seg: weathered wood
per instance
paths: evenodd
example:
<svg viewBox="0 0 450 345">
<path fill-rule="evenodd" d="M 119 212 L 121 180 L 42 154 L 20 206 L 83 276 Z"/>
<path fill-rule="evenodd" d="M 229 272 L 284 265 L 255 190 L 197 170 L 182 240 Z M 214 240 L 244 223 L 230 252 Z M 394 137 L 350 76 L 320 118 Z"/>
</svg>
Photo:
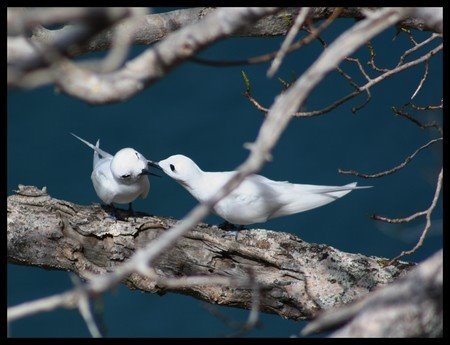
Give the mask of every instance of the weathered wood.
<svg viewBox="0 0 450 345">
<path fill-rule="evenodd" d="M 440 250 L 407 274 L 393 283 L 378 290 L 364 297 L 355 303 L 325 312 L 316 320 L 312 322 L 303 330 L 304 334 L 328 330 L 341 327 L 329 336 L 334 337 L 442 337 L 443 333 L 443 251 Z"/>
<path fill-rule="evenodd" d="M 261 299 L 261 310 L 295 320 L 312 318 L 318 311 L 347 303 L 366 294 L 381 285 L 391 282 L 411 269 L 415 264 L 400 261 L 385 268 L 386 259 L 342 252 L 324 244 L 308 243 L 291 234 L 261 229 L 242 230 L 237 241 L 233 236 L 224 236 L 225 232 L 216 226 L 199 224 L 156 261 L 154 268 L 159 275 L 167 277 L 179 277 L 197 275 L 215 275 L 245 277 L 250 270 L 262 288 Z M 37 266 L 45 268 L 71 271 L 84 278 L 112 270 L 128 258 L 138 249 L 146 245 L 178 221 L 172 218 L 155 216 L 140 213 L 135 217 L 127 217 L 127 211 L 121 211 L 125 220 L 113 221 L 99 204 L 83 206 L 50 197 L 45 188 L 41 190 L 32 186 L 20 186 L 16 195 L 7 196 L 7 237 L 8 261 L 12 263 Z M 124 282 L 129 288 L 158 293 L 172 291 L 190 295 L 207 302 L 242 308 L 251 308 L 251 289 L 219 286 L 200 286 L 166 289 L 156 285 L 155 281 L 134 272 Z"/>
</svg>

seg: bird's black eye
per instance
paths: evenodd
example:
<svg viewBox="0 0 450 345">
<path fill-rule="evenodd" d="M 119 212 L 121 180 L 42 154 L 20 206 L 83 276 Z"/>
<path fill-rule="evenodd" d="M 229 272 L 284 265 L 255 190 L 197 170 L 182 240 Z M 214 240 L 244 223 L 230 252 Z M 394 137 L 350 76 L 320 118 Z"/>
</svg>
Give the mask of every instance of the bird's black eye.
<svg viewBox="0 0 450 345">
<path fill-rule="evenodd" d="M 173 173 L 175 170 L 175 166 L 172 164 L 170 164 L 170 168 Z"/>
<path fill-rule="evenodd" d="M 139 155 L 135 150 L 135 154 L 139 160 Z"/>
<path fill-rule="evenodd" d="M 129 177 L 132 175 L 128 174 L 124 174 L 126 175 L 122 175 L 121 178 L 125 178 L 124 179 Z"/>
</svg>

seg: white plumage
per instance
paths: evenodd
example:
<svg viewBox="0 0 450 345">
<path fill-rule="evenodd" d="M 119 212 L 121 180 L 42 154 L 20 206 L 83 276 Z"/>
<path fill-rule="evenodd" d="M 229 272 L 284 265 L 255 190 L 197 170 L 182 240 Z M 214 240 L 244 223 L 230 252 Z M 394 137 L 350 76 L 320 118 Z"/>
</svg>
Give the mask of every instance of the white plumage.
<svg viewBox="0 0 450 345">
<path fill-rule="evenodd" d="M 91 175 L 91 179 L 95 190 L 99 198 L 106 204 L 110 205 L 114 203 L 124 204 L 129 203 L 131 209 L 131 202 L 139 197 L 146 198 L 149 192 L 150 186 L 149 180 L 147 175 L 151 174 L 147 169 L 149 164 L 154 165 L 141 154 L 132 148 L 125 148 L 118 151 L 114 156 L 100 149 L 98 140 L 95 146 L 72 133 L 71 134 L 94 150 L 93 163 L 93 170 Z"/>
<path fill-rule="evenodd" d="M 216 204 L 214 208 L 215 213 L 230 223 L 238 225 L 245 225 L 264 222 L 270 219 L 302 212 L 325 205 L 342 197 L 355 189 L 371 188 L 371 186 L 358 187 L 356 182 L 341 186 L 324 186 L 304 184 L 296 184 L 285 181 L 273 181 L 263 176 L 254 174 L 249 176 L 234 190 L 227 196 Z M 165 173 L 177 181 L 191 193 L 199 202 L 203 202 L 213 195 L 234 175 L 235 171 L 221 172 L 204 172 L 188 157 L 181 155 L 174 155 L 158 163 Z"/>
</svg>

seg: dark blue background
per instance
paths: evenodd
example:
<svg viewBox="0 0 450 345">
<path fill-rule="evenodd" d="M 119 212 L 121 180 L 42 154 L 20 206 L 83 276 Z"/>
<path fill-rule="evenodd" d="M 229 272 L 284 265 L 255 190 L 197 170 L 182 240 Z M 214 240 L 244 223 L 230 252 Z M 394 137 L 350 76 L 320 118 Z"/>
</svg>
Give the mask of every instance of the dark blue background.
<svg viewBox="0 0 450 345">
<path fill-rule="evenodd" d="M 268 108 L 282 88 L 278 80 L 265 77 L 269 64 L 222 68 L 214 68 L 186 62 L 159 82 L 123 104 L 92 106 L 58 93 L 51 86 L 29 91 L 10 91 L 8 97 L 7 194 L 11 195 L 18 184 L 46 186 L 51 196 L 81 204 L 99 203 L 91 183 L 92 151 L 68 134 L 73 132 L 91 142 L 101 139 L 101 147 L 112 154 L 124 147 L 133 147 L 150 159 L 159 160 L 178 153 L 190 156 L 204 170 L 217 171 L 234 169 L 249 155 L 243 144 L 254 140 L 264 117 L 245 99 L 241 70 L 246 71 L 252 83 L 254 96 Z M 273 159 L 260 173 L 272 179 L 311 184 L 342 185 L 356 180 L 362 185 L 374 185 L 372 189 L 355 191 L 334 203 L 311 211 L 270 221 L 256 226 L 293 233 L 307 241 L 328 244 L 344 251 L 387 257 L 392 257 L 415 244 L 424 226 L 424 217 L 410 224 L 393 225 L 372 221 L 368 216 L 375 213 L 391 217 L 402 217 L 427 208 L 431 202 L 442 160 L 442 144 L 436 144 L 421 153 L 404 169 L 395 174 L 380 179 L 366 180 L 338 174 L 337 168 L 348 168 L 370 173 L 381 171 L 397 165 L 420 146 L 439 135 L 435 130 L 422 130 L 409 121 L 393 115 L 390 107 L 407 103 L 423 75 L 424 65 L 418 65 L 371 88 L 373 100 L 355 115 L 349 110 L 366 99 L 362 95 L 325 115 L 309 119 L 293 119 L 273 152 Z M 104 319 L 110 337 L 215 337 L 229 334 L 233 331 L 202 307 L 202 302 L 186 296 L 171 294 L 162 296 L 130 290 L 122 285 L 104 296 Z M 8 306 L 64 291 L 72 287 L 68 273 L 8 264 L 7 295 Z M 9 328 L 10 337 L 90 336 L 77 310 L 57 310 L 13 322 Z M 152 178 L 149 198 L 134 202 L 135 209 L 153 214 L 182 218 L 197 203 L 184 189 L 168 177 Z M 283 38 L 234 38 L 219 43 L 199 54 L 210 59 L 241 59 L 279 49 Z M 306 102 L 306 110 L 320 109 L 353 90 L 348 83 L 334 71 L 315 89 Z M 394 67 L 403 51 L 411 46 L 406 35 L 400 35 L 393 43 L 394 29 L 390 29 L 374 40 L 377 64 L 383 67 Z M 320 44 L 316 42 L 286 57 L 277 75 L 287 80 L 304 72 L 322 51 Z M 414 101 L 419 104 L 438 104 L 442 96 L 442 53 L 431 60 L 428 80 Z M 250 332 L 249 336 L 286 337 L 297 333 L 306 323 L 284 320 L 277 316 L 262 314 L 263 327 Z M 442 247 L 442 202 L 432 215 L 433 226 L 422 248 L 406 260 L 421 261 Z M 339 19 L 323 35 L 329 42 L 346 28 L 353 24 L 352 20 Z M 248 311 L 222 307 L 217 309 L 236 320 L 245 321 Z M 340 65 L 361 84 L 365 82 L 353 63 L 344 62 Z M 417 118 L 424 122 L 434 119 L 441 122 L 442 112 L 416 113 Z M 368 57 L 367 49 L 363 48 L 356 54 L 364 64 Z M 221 222 L 220 218 L 212 215 L 205 220 L 215 224 Z M 415 33 L 418 41 L 428 37 L 429 33 Z M 135 56 L 146 47 L 135 47 L 131 55 Z M 412 57 L 417 57 L 429 50 L 421 50 Z M 371 76 L 377 75 L 367 67 Z"/>
</svg>

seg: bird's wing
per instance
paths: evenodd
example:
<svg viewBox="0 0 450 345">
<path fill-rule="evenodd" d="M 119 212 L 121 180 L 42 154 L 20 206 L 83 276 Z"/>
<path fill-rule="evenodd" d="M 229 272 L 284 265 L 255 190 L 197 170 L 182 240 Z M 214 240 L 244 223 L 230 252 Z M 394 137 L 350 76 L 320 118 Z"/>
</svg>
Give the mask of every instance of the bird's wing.
<svg viewBox="0 0 450 345">
<path fill-rule="evenodd" d="M 287 182 L 274 181 L 258 175 L 258 178 L 262 183 L 270 185 L 276 192 L 278 201 L 283 205 L 278 210 L 271 215 L 271 218 L 288 215 L 313 209 L 327 204 L 344 196 L 354 189 L 366 188 L 370 188 L 369 186 L 361 187 L 357 187 L 355 182 L 344 186 L 326 186 L 302 184 L 295 184 Z"/>
<path fill-rule="evenodd" d="M 100 199 L 107 204 L 110 204 L 116 195 L 115 191 L 114 180 L 111 173 L 109 166 L 109 161 L 111 161 L 111 158 L 105 158 L 99 160 L 91 175 L 91 178 L 95 189 Z"/>
<path fill-rule="evenodd" d="M 72 133 L 69 133 L 84 143 L 95 151 L 99 154 L 104 158 L 113 158 L 113 156 L 105 151 L 104 151 L 98 147 L 90 143 L 83 139 Z M 99 144 L 99 141 L 96 143 Z"/>
<path fill-rule="evenodd" d="M 150 183 L 147 177 L 143 180 L 144 182 L 143 191 L 140 195 L 140 198 L 145 199 L 148 195 L 150 188 Z"/>
</svg>

